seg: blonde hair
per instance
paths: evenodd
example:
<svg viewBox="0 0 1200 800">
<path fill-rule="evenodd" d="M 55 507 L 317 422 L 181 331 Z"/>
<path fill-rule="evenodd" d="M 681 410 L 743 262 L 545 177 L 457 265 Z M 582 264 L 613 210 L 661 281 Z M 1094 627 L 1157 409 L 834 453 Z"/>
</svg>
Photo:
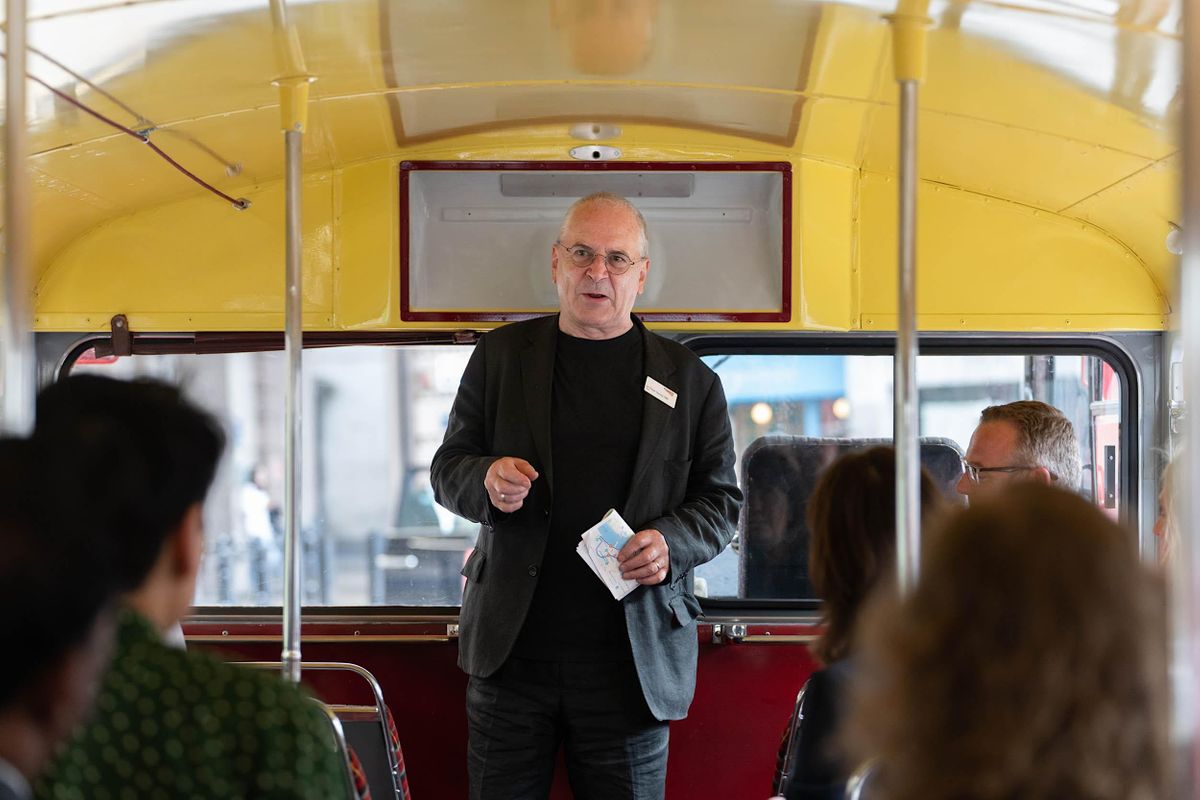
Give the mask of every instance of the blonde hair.
<svg viewBox="0 0 1200 800">
<path fill-rule="evenodd" d="M 1164 467 L 1160 477 L 1157 516 L 1163 518 L 1164 529 L 1159 549 L 1159 563 L 1165 566 L 1174 560 L 1177 545 L 1178 517 L 1177 489 L 1178 469 L 1176 465 L 1184 455 L 1178 453 L 1175 458 Z"/>
</svg>

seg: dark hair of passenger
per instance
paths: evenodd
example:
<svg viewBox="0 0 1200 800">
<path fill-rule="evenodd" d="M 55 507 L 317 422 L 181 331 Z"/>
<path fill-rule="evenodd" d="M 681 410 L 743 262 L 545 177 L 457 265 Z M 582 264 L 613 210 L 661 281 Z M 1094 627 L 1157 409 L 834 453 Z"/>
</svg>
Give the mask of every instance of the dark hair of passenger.
<svg viewBox="0 0 1200 800">
<path fill-rule="evenodd" d="M 120 470 L 110 469 L 94 476 L 96 493 L 106 500 L 97 510 L 96 528 L 113 539 L 121 554 L 115 566 L 121 591 L 131 591 L 142 584 L 159 556 L 163 544 L 193 505 L 204 501 L 212 482 L 224 445 L 224 434 L 215 419 L 186 400 L 178 388 L 156 380 L 121 381 L 94 375 L 71 376 L 44 389 L 38 396 L 34 439 L 74 444 L 99 464 L 122 451 L 137 458 L 132 464 L 127 459 Z"/>
<path fill-rule="evenodd" d="M 6 709 L 73 648 L 85 645 L 101 615 L 107 612 L 114 593 L 108 551 L 87 527 L 72 518 L 62 498 L 52 496 L 67 487 L 51 483 L 73 475 L 61 459 L 36 451 L 28 440 L 0 439 L 0 640 L 6 647 L 6 656 L 0 659 L 0 709 Z M 76 504 L 86 499 L 74 496 Z"/>
<path fill-rule="evenodd" d="M 1169 797 L 1166 615 L 1162 584 L 1137 558 L 1134 537 L 1081 497 L 1061 489 L 1024 481 L 953 515 L 930 537 L 918 585 L 904 600 L 889 592 L 868 610 L 858 651 L 862 673 L 847 736 L 852 752 L 877 759 L 870 797 L 888 800 L 960 800 L 1014 798 L 1029 800 L 1131 800 Z"/>
<path fill-rule="evenodd" d="M 807 506 L 807 520 L 809 531 L 809 570 L 814 587 L 822 600 L 824 631 L 814 647 L 814 654 L 826 665 L 849 655 L 860 608 L 872 589 L 893 568 L 895 549 L 895 451 L 893 447 L 879 446 L 846 454 L 826 467 L 819 476 Z M 942 507 L 943 499 L 929 474 L 922 468 L 920 493 L 923 519 L 927 519 Z"/>
</svg>

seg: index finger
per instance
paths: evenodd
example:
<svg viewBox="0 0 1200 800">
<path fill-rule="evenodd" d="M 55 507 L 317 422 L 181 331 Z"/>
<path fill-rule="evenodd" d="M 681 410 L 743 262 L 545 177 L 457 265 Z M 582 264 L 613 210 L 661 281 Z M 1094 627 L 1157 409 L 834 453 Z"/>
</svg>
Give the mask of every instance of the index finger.
<svg viewBox="0 0 1200 800">
<path fill-rule="evenodd" d="M 531 488 L 531 481 L 516 465 L 519 459 L 511 458 L 501 462 L 497 470 L 497 477 L 512 484 L 526 488 Z"/>
<path fill-rule="evenodd" d="M 632 557 L 637 553 L 654 542 L 654 536 L 652 532 L 644 531 L 636 534 L 629 539 L 618 553 L 618 559 L 622 561 Z"/>
<path fill-rule="evenodd" d="M 538 471 L 526 460 L 514 457 L 512 460 L 514 467 L 523 475 L 532 481 L 538 477 Z"/>
</svg>

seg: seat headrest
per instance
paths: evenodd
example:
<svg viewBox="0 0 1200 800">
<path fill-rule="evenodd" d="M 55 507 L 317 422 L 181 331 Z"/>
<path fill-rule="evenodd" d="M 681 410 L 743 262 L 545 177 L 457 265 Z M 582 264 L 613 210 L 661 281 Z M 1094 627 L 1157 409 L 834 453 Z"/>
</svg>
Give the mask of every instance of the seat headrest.
<svg viewBox="0 0 1200 800">
<path fill-rule="evenodd" d="M 746 497 L 739 522 L 741 557 L 739 563 L 739 597 L 762 599 L 811 599 L 815 597 L 808 571 L 808 530 L 806 518 L 808 500 L 823 469 L 839 457 L 850 452 L 881 445 L 892 446 L 892 440 L 884 438 L 836 438 L 783 435 L 768 435 L 754 440 L 746 449 L 741 460 L 741 484 Z M 954 441 L 938 437 L 925 437 L 920 440 L 920 461 L 949 499 L 957 498 L 954 486 L 961 473 L 961 451 Z"/>
</svg>

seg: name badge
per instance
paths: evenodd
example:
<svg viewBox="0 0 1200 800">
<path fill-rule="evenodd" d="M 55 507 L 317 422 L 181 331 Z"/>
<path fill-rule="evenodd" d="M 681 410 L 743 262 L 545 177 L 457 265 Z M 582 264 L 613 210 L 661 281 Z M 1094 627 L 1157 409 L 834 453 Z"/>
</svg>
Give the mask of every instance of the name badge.
<svg viewBox="0 0 1200 800">
<path fill-rule="evenodd" d="M 677 393 L 668 388 L 647 375 L 644 391 L 673 409 L 676 405 Z"/>
</svg>

